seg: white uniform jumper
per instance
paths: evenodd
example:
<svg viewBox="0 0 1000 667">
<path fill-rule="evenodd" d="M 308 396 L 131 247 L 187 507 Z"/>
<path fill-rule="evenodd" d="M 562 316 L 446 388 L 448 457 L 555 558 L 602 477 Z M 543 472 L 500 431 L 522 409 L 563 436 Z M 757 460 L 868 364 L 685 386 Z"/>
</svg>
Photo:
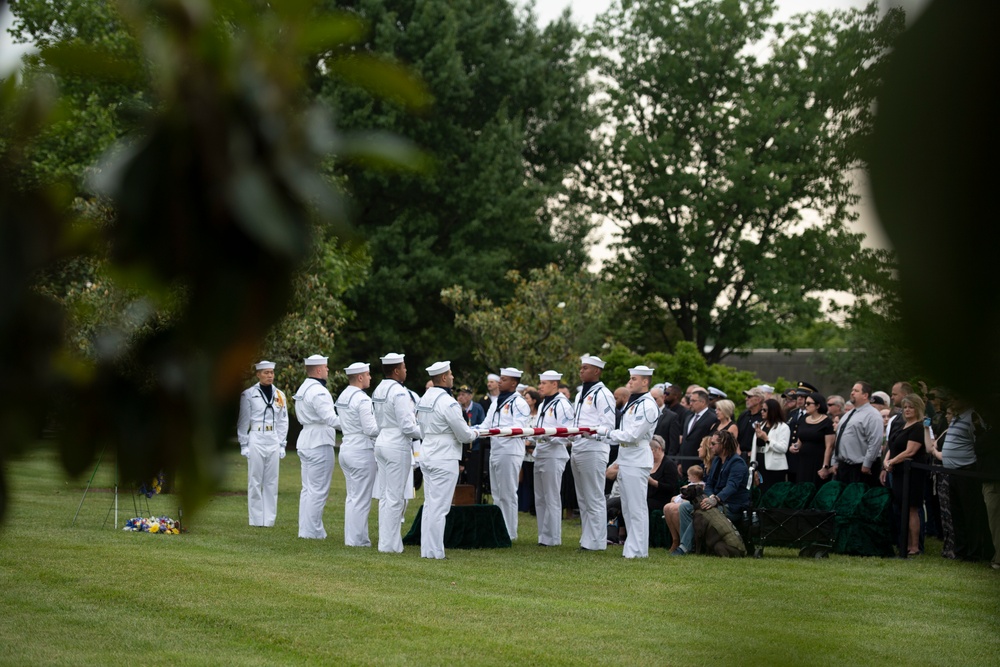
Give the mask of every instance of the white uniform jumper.
<svg viewBox="0 0 1000 667">
<path fill-rule="evenodd" d="M 649 534 L 649 513 L 647 501 L 648 480 L 653 463 L 652 451 L 649 444 L 654 433 L 659 416 L 659 408 L 648 392 L 638 397 L 633 396 L 624 409 L 620 429 L 612 430 L 607 437 L 609 441 L 619 444 L 619 453 L 616 462 L 619 466 L 618 480 L 622 504 L 622 510 L 628 533 L 623 552 L 624 558 L 643 558 L 648 556 Z"/>
<path fill-rule="evenodd" d="M 324 384 L 314 378 L 306 378 L 293 397 L 296 402 L 296 417 L 303 428 L 298 437 L 296 447 L 301 464 L 302 491 L 300 495 L 299 518 L 299 538 L 325 539 L 326 533 L 323 523 L 323 514 L 328 496 L 335 462 L 334 446 L 336 437 L 335 430 L 339 425 L 332 396 Z"/>
<path fill-rule="evenodd" d="M 608 443 L 594 435 L 582 435 L 573 439 L 571 462 L 581 521 L 581 547 L 588 550 L 607 550 L 607 505 L 604 491 L 610 448 Z M 615 427 L 615 403 L 613 393 L 601 382 L 596 382 L 578 395 L 575 407 L 575 427 L 606 427 L 610 431 Z"/>
<path fill-rule="evenodd" d="M 561 485 L 563 473 L 569 457 L 567 446 L 569 439 L 562 438 L 536 437 L 534 476 L 535 501 L 538 529 L 538 543 L 549 546 L 561 545 L 562 506 L 561 499 Z M 545 398 L 539 407 L 536 427 L 572 427 L 575 418 L 573 407 L 565 396 L 557 392 L 554 396 Z"/>
<path fill-rule="evenodd" d="M 423 437 L 419 459 L 424 481 L 424 503 L 421 518 L 421 557 L 439 559 L 445 558 L 444 537 L 447 515 L 451 507 L 457 482 L 463 443 L 470 442 L 474 439 L 474 431 L 466 424 L 461 407 L 448 391 L 440 387 L 430 387 L 417 404 L 417 418 Z"/>
<path fill-rule="evenodd" d="M 518 502 L 517 495 L 518 479 L 525 452 L 525 439 L 518 437 L 492 437 L 489 464 L 491 489 L 494 503 L 500 507 L 510 539 L 517 540 L 518 520 Z M 530 409 L 521 395 L 515 392 L 501 394 L 491 406 L 484 419 L 483 428 L 526 428 L 530 426 Z"/>
<path fill-rule="evenodd" d="M 374 392 L 372 398 L 376 421 L 380 430 L 375 443 L 375 457 L 383 486 L 379 500 L 379 552 L 402 553 L 401 521 L 403 517 L 407 479 L 412 470 L 412 440 L 419 440 L 422 436 L 415 417 L 415 403 L 409 392 L 399 381 L 384 378 Z"/>
<path fill-rule="evenodd" d="M 242 392 L 237 427 L 237 435 L 240 446 L 248 448 L 248 484 L 247 488 L 249 525 L 271 527 L 275 523 L 279 474 L 279 461 L 286 446 L 288 427 L 288 412 L 285 394 L 273 386 L 270 400 L 258 382 L 252 387 Z"/>
<path fill-rule="evenodd" d="M 374 414 L 372 400 L 358 386 L 348 386 L 337 399 L 336 406 L 343 435 L 339 458 L 346 485 L 344 532 L 345 546 L 371 547 L 368 529 L 368 522 L 377 469 L 374 452 L 374 440 L 379 431 Z"/>
</svg>

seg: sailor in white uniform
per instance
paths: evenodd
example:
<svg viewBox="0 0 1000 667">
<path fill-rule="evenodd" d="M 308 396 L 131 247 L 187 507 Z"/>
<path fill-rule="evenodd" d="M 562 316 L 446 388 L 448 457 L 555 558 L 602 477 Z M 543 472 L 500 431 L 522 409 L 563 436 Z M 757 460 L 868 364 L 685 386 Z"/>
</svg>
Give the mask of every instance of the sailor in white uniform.
<svg viewBox="0 0 1000 667">
<path fill-rule="evenodd" d="M 619 466 L 618 481 L 622 504 L 622 512 L 629 532 L 623 550 L 624 558 L 644 558 L 648 556 L 649 534 L 649 511 L 646 499 L 653 457 L 650 445 L 659 416 L 659 407 L 654 399 L 648 392 L 653 369 L 640 365 L 629 369 L 630 379 L 627 387 L 631 394 L 623 410 L 620 428 L 610 431 L 605 427 L 599 428 L 599 434 L 605 435 L 608 441 L 619 445 L 619 453 L 616 462 Z"/>
<path fill-rule="evenodd" d="M 426 369 L 433 383 L 416 405 L 417 417 L 423 437 L 419 460 L 424 482 L 424 502 L 421 518 L 421 557 L 433 559 L 445 559 L 444 540 L 446 517 L 451 507 L 457 482 L 463 443 L 470 442 L 478 437 L 478 433 L 466 424 L 461 406 L 451 394 L 454 380 L 449 361 L 442 361 L 434 364 Z"/>
<path fill-rule="evenodd" d="M 379 541 L 378 548 L 380 552 L 403 553 L 401 523 L 404 511 L 407 479 L 412 469 L 412 441 L 421 439 L 422 435 L 415 418 L 415 402 L 402 382 L 406 379 L 405 354 L 389 353 L 381 358 L 384 378 L 374 391 L 372 398 L 376 421 L 380 430 L 375 443 L 375 455 L 379 474 L 383 481 L 379 503 Z"/>
<path fill-rule="evenodd" d="M 518 506 L 517 491 L 519 474 L 525 453 L 525 439 L 521 437 L 492 437 L 489 464 L 491 489 L 494 503 L 500 507 L 510 539 L 517 540 L 518 522 Z M 483 424 L 475 427 L 477 431 L 492 428 L 526 428 L 530 426 L 530 409 L 527 403 L 516 390 L 522 371 L 512 367 L 500 369 L 499 395 L 486 413 Z"/>
<path fill-rule="evenodd" d="M 237 430 L 237 435 L 242 455 L 248 459 L 248 503 L 249 525 L 256 526 L 272 527 L 275 523 L 279 477 L 279 460 L 285 458 L 288 429 L 288 412 L 286 395 L 273 385 L 275 374 L 275 362 L 261 361 L 255 365 L 258 383 L 241 393 Z"/>
<path fill-rule="evenodd" d="M 368 522 L 377 469 L 374 452 L 374 440 L 379 431 L 374 414 L 372 401 L 365 392 L 371 383 L 370 364 L 357 362 L 344 369 L 348 377 L 348 385 L 339 396 L 335 404 L 343 436 L 339 456 L 340 466 L 345 478 L 346 488 L 344 538 L 346 546 L 371 547 L 368 528 Z"/>
<path fill-rule="evenodd" d="M 534 490 L 538 529 L 538 544 L 544 546 L 556 546 L 561 544 L 562 505 L 561 500 L 561 484 L 565 467 L 569 459 L 568 438 L 542 436 L 535 438 Z M 573 427 L 575 416 L 572 404 L 559 390 L 559 382 L 563 375 L 551 369 L 539 374 L 538 392 L 544 397 L 537 410 L 536 427 Z"/>
<path fill-rule="evenodd" d="M 601 438 L 593 435 L 576 436 L 572 443 L 571 464 L 580 512 L 581 530 L 580 549 L 586 551 L 607 550 L 607 507 L 605 493 L 605 475 L 610 453 L 610 445 Z M 595 356 L 585 355 L 581 360 L 580 377 L 582 384 L 575 401 L 575 427 L 604 427 L 609 431 L 615 428 L 615 400 L 613 394 L 600 380 L 606 362 Z"/>
<path fill-rule="evenodd" d="M 333 399 L 326 386 L 328 374 L 327 356 L 313 355 L 304 360 L 307 376 L 294 395 L 296 417 L 303 428 L 298 437 L 296 447 L 301 464 L 302 491 L 300 495 L 299 516 L 299 538 L 325 539 L 326 533 L 323 523 L 323 514 L 328 496 L 335 462 L 334 446 L 336 438 L 335 430 L 339 425 Z"/>
</svg>

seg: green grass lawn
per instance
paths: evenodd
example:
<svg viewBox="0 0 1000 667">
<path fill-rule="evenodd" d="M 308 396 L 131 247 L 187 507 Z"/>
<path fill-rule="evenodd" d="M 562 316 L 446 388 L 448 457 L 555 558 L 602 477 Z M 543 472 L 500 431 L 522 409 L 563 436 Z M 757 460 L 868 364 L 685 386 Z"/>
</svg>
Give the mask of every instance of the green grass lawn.
<svg viewBox="0 0 1000 667">
<path fill-rule="evenodd" d="M 929 542 L 929 554 L 911 561 L 834 556 L 826 560 L 798 559 L 793 551 L 769 548 L 764 559 L 727 560 L 698 556 L 675 558 L 658 549 L 643 561 L 624 561 L 617 546 L 604 553 L 578 553 L 579 522 L 564 521 L 562 548 L 537 548 L 534 517 L 521 514 L 521 541 L 509 550 L 450 551 L 447 561 L 422 560 L 415 546 L 396 556 L 342 546 L 344 479 L 338 467 L 325 517 L 327 541 L 297 540 L 299 465 L 293 453 L 282 462 L 277 527 L 269 529 L 247 527 L 246 496 L 226 493 L 245 491 L 245 460 L 232 454 L 222 489 L 196 516 L 184 516 L 189 532 L 178 536 L 132 534 L 102 526 L 114 496 L 106 491 L 90 492 L 75 527 L 71 523 L 87 479 L 66 481 L 51 451 L 44 449 L 7 467 L 14 505 L 0 533 L 0 664 L 19 665 L 529 664 L 720 665 L 793 664 L 1000 665 L 1000 575 L 985 566 L 940 559 L 940 543 Z M 177 517 L 176 498 L 164 494 L 148 500 L 151 514 Z M 94 480 L 95 487 L 110 487 L 114 465 L 104 464 Z M 133 496 L 120 495 L 120 521 L 133 516 Z M 407 510 L 407 529 L 420 503 L 419 494 Z M 370 534 L 378 538 L 374 510 Z"/>
</svg>

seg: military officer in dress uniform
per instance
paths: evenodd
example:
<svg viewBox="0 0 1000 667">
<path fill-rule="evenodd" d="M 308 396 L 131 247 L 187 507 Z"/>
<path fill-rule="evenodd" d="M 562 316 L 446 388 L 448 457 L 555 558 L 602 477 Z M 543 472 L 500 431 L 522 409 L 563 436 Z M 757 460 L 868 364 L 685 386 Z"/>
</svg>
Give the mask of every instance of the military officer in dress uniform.
<svg viewBox="0 0 1000 667">
<path fill-rule="evenodd" d="M 368 522 L 377 469 L 374 452 L 374 440 L 379 431 L 374 414 L 372 401 L 365 392 L 371 383 L 370 364 L 357 362 L 344 369 L 348 377 L 348 385 L 339 396 L 335 404 L 343 437 L 340 450 L 340 466 L 345 477 L 346 489 L 344 536 L 345 546 L 371 547 L 368 529 Z"/>
<path fill-rule="evenodd" d="M 333 398 L 326 386 L 328 374 L 328 358 L 317 354 L 304 359 L 307 377 L 292 397 L 296 402 L 296 417 L 303 428 L 298 437 L 296 447 L 301 464 L 302 491 L 300 495 L 299 518 L 299 538 L 325 539 L 326 533 L 323 523 L 323 514 L 328 497 L 335 461 L 334 446 L 336 438 L 335 429 L 340 426 L 335 409 Z"/>
<path fill-rule="evenodd" d="M 569 459 L 568 438 L 542 436 L 535 439 L 534 490 L 538 529 L 538 545 L 543 546 L 556 546 L 561 544 L 561 530 L 562 516 L 561 489 L 564 470 Z M 536 427 L 573 427 L 575 415 L 572 404 L 559 390 L 559 382 L 563 375 L 551 369 L 539 374 L 538 390 L 543 398 L 537 410 Z"/>
<path fill-rule="evenodd" d="M 248 500 L 249 526 L 273 527 L 275 521 L 279 475 L 279 460 L 285 458 L 288 427 L 288 412 L 285 394 L 273 386 L 275 374 L 275 362 L 261 361 L 255 367 L 258 383 L 241 394 L 237 428 L 237 435 L 242 455 L 248 459 Z"/>
<path fill-rule="evenodd" d="M 628 386 L 630 397 L 624 409 L 620 428 L 610 431 L 605 427 L 599 428 L 599 433 L 606 436 L 609 441 L 619 445 L 619 454 L 616 462 L 619 467 L 618 480 L 622 503 L 622 512 L 629 532 L 623 549 L 624 558 L 643 558 L 648 556 L 649 532 L 649 510 L 646 498 L 653 458 L 650 444 L 659 416 L 659 408 L 655 400 L 648 392 L 650 379 L 653 369 L 640 365 L 629 369 L 630 379 Z"/>
<path fill-rule="evenodd" d="M 421 557 L 433 559 L 445 559 L 444 540 L 446 518 L 452 504 L 459 471 L 459 464 L 462 454 L 462 443 L 472 442 L 479 434 L 467 425 L 461 406 L 451 394 L 454 380 L 449 361 L 440 361 L 426 368 L 433 384 L 416 404 L 417 418 L 423 437 L 419 460 L 424 482 L 424 502 L 421 518 Z"/>
<path fill-rule="evenodd" d="M 604 439 L 591 435 L 582 435 L 575 438 L 572 444 L 571 465 L 580 509 L 581 529 L 580 549 L 586 551 L 607 550 L 607 509 L 605 493 L 605 475 L 611 447 Z M 581 360 L 580 378 L 583 383 L 576 398 L 574 425 L 578 427 L 605 427 L 609 432 L 615 428 L 615 399 L 613 393 L 600 380 L 606 362 L 595 356 L 585 355 Z"/>
<path fill-rule="evenodd" d="M 525 452 L 525 439 L 520 437 L 492 437 L 489 464 L 491 489 L 494 503 L 500 507 L 510 539 L 517 540 L 518 518 L 518 500 L 517 496 L 518 478 Z M 480 430 L 492 428 L 525 428 L 530 426 L 530 409 L 527 403 L 516 390 L 522 371 L 512 367 L 500 369 L 499 393 L 488 409 L 483 424 L 473 428 Z"/>
<path fill-rule="evenodd" d="M 379 498 L 379 552 L 402 553 L 401 524 L 405 508 L 407 481 L 413 467 L 412 440 L 421 440 L 422 436 L 415 415 L 415 402 L 407 388 L 402 384 L 406 377 L 405 354 L 390 353 L 380 358 L 384 378 L 374 391 L 372 398 L 375 416 L 379 431 L 375 444 L 375 456 L 379 474 L 382 480 Z"/>
</svg>

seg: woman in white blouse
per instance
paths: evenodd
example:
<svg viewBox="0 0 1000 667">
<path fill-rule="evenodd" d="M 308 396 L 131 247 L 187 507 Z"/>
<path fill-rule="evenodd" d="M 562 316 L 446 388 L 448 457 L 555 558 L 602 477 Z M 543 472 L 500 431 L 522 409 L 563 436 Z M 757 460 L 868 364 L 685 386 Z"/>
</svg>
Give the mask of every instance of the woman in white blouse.
<svg viewBox="0 0 1000 667">
<path fill-rule="evenodd" d="M 788 466 L 786 455 L 789 447 L 790 430 L 786 423 L 782 409 L 778 401 L 772 398 L 767 400 L 761 410 L 762 420 L 756 424 L 752 447 L 753 455 L 757 461 L 762 480 L 760 489 L 763 494 L 772 484 L 787 480 Z"/>
</svg>

